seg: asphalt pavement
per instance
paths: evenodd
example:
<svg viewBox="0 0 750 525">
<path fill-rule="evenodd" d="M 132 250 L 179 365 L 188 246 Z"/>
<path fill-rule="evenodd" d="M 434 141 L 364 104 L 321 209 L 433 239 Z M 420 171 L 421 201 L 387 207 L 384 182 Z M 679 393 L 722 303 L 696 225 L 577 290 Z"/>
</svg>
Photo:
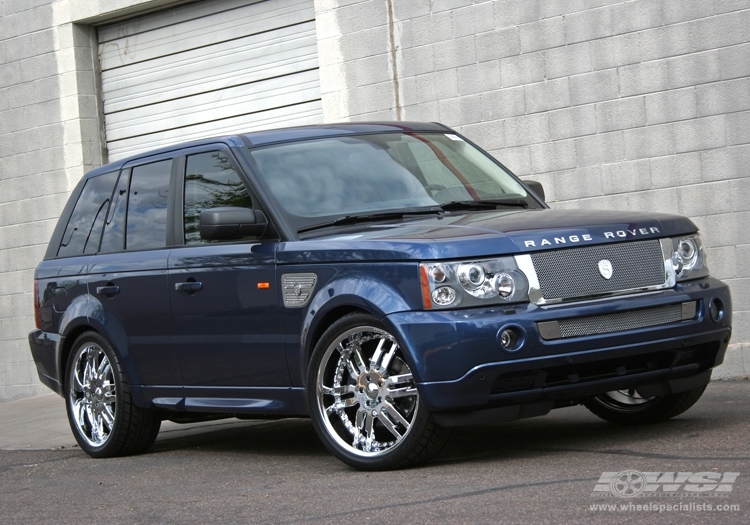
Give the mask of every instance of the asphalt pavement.
<svg viewBox="0 0 750 525">
<path fill-rule="evenodd" d="M 50 395 L 0 405 L 0 523 L 102 523 L 111 524 L 166 523 L 462 523 L 523 524 L 529 523 L 658 524 L 750 523 L 750 382 L 713 382 L 699 402 L 685 414 L 664 423 L 626 428 L 602 422 L 582 407 L 559 409 L 547 416 L 509 423 L 457 429 L 443 452 L 430 463 L 412 469 L 388 472 L 358 472 L 335 460 L 318 441 L 308 419 L 292 419 L 260 422 L 227 420 L 184 426 L 166 423 L 156 443 L 146 455 L 94 461 L 77 448 L 67 426 L 62 398 Z"/>
<path fill-rule="evenodd" d="M 0 404 L 0 450 L 42 450 L 79 448 L 72 434 L 66 415 L 65 402 L 63 398 L 53 393 Z M 232 418 L 214 421 L 186 424 L 179 424 L 168 421 L 163 421 L 157 441 L 161 441 L 229 428 L 237 429 L 262 423 L 261 421 L 243 421 Z"/>
</svg>

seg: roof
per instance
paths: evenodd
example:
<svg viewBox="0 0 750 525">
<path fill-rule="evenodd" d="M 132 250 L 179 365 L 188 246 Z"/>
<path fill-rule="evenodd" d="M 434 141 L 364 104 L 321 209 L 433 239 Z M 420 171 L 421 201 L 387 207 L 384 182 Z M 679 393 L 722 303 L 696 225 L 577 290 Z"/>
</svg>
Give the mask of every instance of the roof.
<svg viewBox="0 0 750 525">
<path fill-rule="evenodd" d="M 444 132 L 450 129 L 440 123 L 432 123 L 391 121 L 393 122 L 379 122 L 339 123 L 296 127 L 247 133 L 243 136 L 254 146 L 263 145 L 273 143 L 305 139 L 368 133 L 400 132 L 409 131 L 433 131 Z"/>
<path fill-rule="evenodd" d="M 436 123 L 389 121 L 378 122 L 351 122 L 303 126 L 251 132 L 238 135 L 212 137 L 168 146 L 134 155 L 108 164 L 95 169 L 87 174 L 87 178 L 118 170 L 124 165 L 133 160 L 162 154 L 189 147 L 195 147 L 218 143 L 222 143 L 235 147 L 247 146 L 252 147 L 282 142 L 308 139 L 360 134 L 413 131 L 430 132 L 445 132 L 451 130 L 446 126 Z"/>
</svg>

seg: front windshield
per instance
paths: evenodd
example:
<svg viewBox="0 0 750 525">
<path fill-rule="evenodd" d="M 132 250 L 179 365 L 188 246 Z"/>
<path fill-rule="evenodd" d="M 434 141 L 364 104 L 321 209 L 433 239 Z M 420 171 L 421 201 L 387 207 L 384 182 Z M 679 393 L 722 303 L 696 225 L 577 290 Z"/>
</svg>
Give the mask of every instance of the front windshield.
<svg viewBox="0 0 750 525">
<path fill-rule="evenodd" d="M 306 218 L 354 215 L 383 211 L 437 206 L 456 201 L 477 201 L 527 197 L 527 193 L 515 179 L 483 153 L 454 134 L 430 133 L 390 133 L 326 138 L 274 145 L 250 150 L 262 177 L 273 195 L 288 213 Z"/>
</svg>

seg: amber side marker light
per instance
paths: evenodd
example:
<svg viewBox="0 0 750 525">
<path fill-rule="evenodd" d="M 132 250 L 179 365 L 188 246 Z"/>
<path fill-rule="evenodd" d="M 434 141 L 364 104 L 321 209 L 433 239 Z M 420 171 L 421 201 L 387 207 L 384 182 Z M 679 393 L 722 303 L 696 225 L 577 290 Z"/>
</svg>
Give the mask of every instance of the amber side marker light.
<svg viewBox="0 0 750 525">
<path fill-rule="evenodd" d="M 421 286 L 423 302 L 424 309 L 432 309 L 432 302 L 429 283 L 428 271 L 426 266 L 421 266 Z"/>
<path fill-rule="evenodd" d="M 269 289 L 270 287 L 270 283 L 266 282 L 260 282 L 257 284 L 257 288 L 260 289 Z"/>
</svg>

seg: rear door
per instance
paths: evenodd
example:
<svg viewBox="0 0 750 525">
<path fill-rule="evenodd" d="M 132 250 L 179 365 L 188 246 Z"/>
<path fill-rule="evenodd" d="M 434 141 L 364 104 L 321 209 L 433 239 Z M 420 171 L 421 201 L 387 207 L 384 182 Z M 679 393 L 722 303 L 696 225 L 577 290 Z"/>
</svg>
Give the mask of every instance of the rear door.
<svg viewBox="0 0 750 525">
<path fill-rule="evenodd" d="M 180 160 L 178 180 L 184 197 L 175 209 L 182 209 L 182 222 L 175 239 L 176 246 L 169 256 L 169 292 L 173 316 L 176 346 L 186 386 L 197 388 L 185 392 L 187 396 L 216 396 L 232 395 L 227 387 L 284 387 L 290 384 L 283 343 L 278 292 L 275 288 L 275 251 L 277 242 L 250 237 L 236 242 L 212 242 L 202 238 L 199 229 L 199 213 L 205 209 L 227 206 L 257 208 L 257 200 L 249 190 L 229 149 L 225 147 L 214 146 L 192 149 Z"/>
<path fill-rule="evenodd" d="M 169 190 L 173 163 L 171 157 L 154 157 L 131 163 L 122 169 L 106 219 L 100 249 L 90 260 L 89 293 L 101 303 L 97 319 L 104 327 L 108 335 L 123 353 L 122 357 L 131 373 L 130 379 L 133 385 L 181 385 L 182 380 L 173 345 L 169 344 L 172 323 L 167 284 L 167 264 L 169 252 L 167 245 Z"/>
</svg>

